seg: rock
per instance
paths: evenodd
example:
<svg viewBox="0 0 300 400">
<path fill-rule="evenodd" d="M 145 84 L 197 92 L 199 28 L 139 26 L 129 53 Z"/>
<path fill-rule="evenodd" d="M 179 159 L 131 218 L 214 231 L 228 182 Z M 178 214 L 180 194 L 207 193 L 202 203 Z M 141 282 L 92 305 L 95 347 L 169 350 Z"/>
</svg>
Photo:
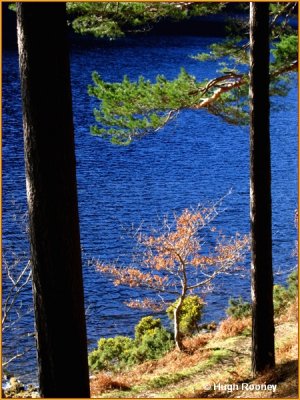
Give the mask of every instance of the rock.
<svg viewBox="0 0 300 400">
<path fill-rule="evenodd" d="M 30 384 L 26 390 L 25 387 L 17 378 L 13 377 L 9 379 L 9 387 L 3 391 L 2 389 L 2 398 L 40 398 L 39 392 L 38 392 L 37 388 Z"/>
</svg>

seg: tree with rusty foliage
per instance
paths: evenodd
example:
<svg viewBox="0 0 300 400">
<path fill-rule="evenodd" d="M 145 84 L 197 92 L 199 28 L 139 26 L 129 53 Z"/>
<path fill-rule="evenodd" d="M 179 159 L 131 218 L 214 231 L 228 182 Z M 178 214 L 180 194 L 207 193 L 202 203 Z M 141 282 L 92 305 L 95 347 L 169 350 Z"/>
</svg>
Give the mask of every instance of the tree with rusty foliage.
<svg viewBox="0 0 300 400">
<path fill-rule="evenodd" d="M 139 232 L 136 237 L 141 250 L 141 259 L 133 261 L 131 266 L 121 266 L 114 264 L 97 263 L 97 270 L 113 277 L 115 286 L 122 285 L 148 292 L 142 300 L 135 300 L 127 302 L 128 306 L 135 308 L 150 309 L 154 311 L 160 311 L 170 306 L 170 300 L 176 300 L 174 307 L 174 340 L 178 350 L 184 350 L 182 340 L 183 336 L 179 325 L 182 306 L 187 296 L 193 293 L 204 293 L 211 289 L 213 280 L 220 274 L 228 274 L 238 270 L 237 263 L 243 260 L 244 255 L 248 248 L 249 237 L 237 235 L 228 239 L 219 233 L 210 225 L 219 212 L 214 205 L 206 208 L 198 208 L 194 210 L 186 209 L 179 215 L 175 215 L 171 222 L 165 217 L 162 226 L 159 230 L 154 230 L 149 234 Z M 216 245 L 210 248 L 206 239 L 209 235 Z M 158 294 L 158 301 L 147 295 L 150 291 Z"/>
</svg>

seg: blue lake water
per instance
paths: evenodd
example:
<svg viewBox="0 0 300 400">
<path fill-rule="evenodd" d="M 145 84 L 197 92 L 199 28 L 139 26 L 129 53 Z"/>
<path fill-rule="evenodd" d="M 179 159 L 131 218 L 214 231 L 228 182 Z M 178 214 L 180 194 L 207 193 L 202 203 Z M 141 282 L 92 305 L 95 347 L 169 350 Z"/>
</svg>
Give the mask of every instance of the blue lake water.
<svg viewBox="0 0 300 400">
<path fill-rule="evenodd" d="M 232 188 L 233 193 L 224 200 L 222 212 L 216 221 L 216 226 L 226 234 L 249 233 L 249 147 L 248 128 L 228 125 L 205 111 L 184 111 L 162 130 L 127 147 L 118 147 L 90 134 L 89 127 L 94 122 L 92 111 L 98 102 L 87 95 L 87 85 L 91 83 L 91 72 L 97 70 L 105 80 L 120 81 L 125 73 L 132 80 L 142 74 L 152 80 L 158 74 L 164 74 L 168 79 L 177 76 L 181 65 L 198 79 L 215 77 L 215 62 L 199 63 L 188 56 L 204 50 L 208 44 L 221 39 L 190 36 L 148 36 L 107 43 L 72 45 L 71 62 L 81 236 L 84 266 L 84 279 L 90 349 L 96 346 L 97 339 L 118 334 L 132 335 L 135 324 L 145 313 L 129 309 L 122 303 L 130 297 L 138 297 L 142 293 L 126 288 L 115 288 L 109 279 L 96 272 L 92 260 L 129 260 L 134 244 L 128 233 L 132 224 L 154 225 L 167 213 L 179 212 L 185 208 L 218 200 Z M 4 51 L 3 59 L 3 252 L 9 262 L 14 258 L 13 253 L 26 260 L 29 246 L 26 230 L 26 198 L 24 169 L 21 107 L 17 55 L 16 51 Z M 295 260 L 292 255 L 296 233 L 294 225 L 294 211 L 297 206 L 297 83 L 296 78 L 287 97 L 275 99 L 276 108 L 271 115 L 272 173 L 274 271 L 288 271 L 294 266 Z M 242 295 L 249 300 L 249 260 L 246 260 L 245 277 L 227 276 L 218 279 L 213 293 L 206 296 L 205 320 L 219 320 L 224 316 L 229 297 Z M 15 329 L 4 334 L 4 354 L 8 355 L 32 346 L 33 316 L 29 312 L 16 324 Z M 10 365 L 10 369 L 28 382 L 35 381 L 35 353 L 32 349 L 21 359 Z M 32 306 L 31 289 L 28 285 L 20 300 L 25 308 Z M 275 276 L 276 281 L 283 282 L 288 272 Z M 8 289 L 7 276 L 3 276 L 4 297 Z"/>
</svg>

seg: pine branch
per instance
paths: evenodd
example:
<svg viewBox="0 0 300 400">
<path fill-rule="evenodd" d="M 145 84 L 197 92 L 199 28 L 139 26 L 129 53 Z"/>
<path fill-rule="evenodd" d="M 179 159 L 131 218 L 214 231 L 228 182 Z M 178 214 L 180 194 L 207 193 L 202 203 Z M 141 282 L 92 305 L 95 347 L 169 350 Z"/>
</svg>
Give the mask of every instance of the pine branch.
<svg viewBox="0 0 300 400">
<path fill-rule="evenodd" d="M 200 104 L 198 104 L 191 108 L 198 109 L 208 107 L 212 103 L 218 100 L 222 94 L 232 90 L 233 89 L 241 86 L 246 83 L 246 75 L 234 74 L 230 74 L 230 76 L 227 75 L 212 79 L 206 86 L 204 92 L 205 94 L 209 90 L 213 88 L 217 88 L 210 97 L 203 99 Z M 220 86 L 220 81 L 222 83 Z"/>
</svg>

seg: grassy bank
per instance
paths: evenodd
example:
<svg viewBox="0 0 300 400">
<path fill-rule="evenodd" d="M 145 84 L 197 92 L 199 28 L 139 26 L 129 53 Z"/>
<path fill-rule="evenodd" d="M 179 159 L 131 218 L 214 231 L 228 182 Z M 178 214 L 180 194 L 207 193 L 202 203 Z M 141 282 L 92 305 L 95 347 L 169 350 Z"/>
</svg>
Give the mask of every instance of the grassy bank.
<svg viewBox="0 0 300 400">
<path fill-rule="evenodd" d="M 109 398 L 215 398 L 231 397 L 254 398 L 298 398 L 298 315 L 297 300 L 294 300 L 276 320 L 276 370 L 269 371 L 254 380 L 251 374 L 251 321 L 249 317 L 238 320 L 230 318 L 223 321 L 216 332 L 200 334 L 185 340 L 186 352 L 179 352 L 174 349 L 158 360 L 148 361 L 129 370 L 117 373 L 109 372 L 101 372 L 93 376 L 91 380 L 92 397 Z"/>
<path fill-rule="evenodd" d="M 288 281 L 288 287 L 274 286 L 276 368 L 254 379 L 251 372 L 251 321 L 249 305 L 240 299 L 230 302 L 231 306 L 227 310 L 229 317 L 221 322 L 215 331 L 200 333 L 185 338 L 183 343 L 185 351 L 174 350 L 174 342 L 159 320 L 149 317 L 143 318 L 135 328 L 135 338 L 121 337 L 100 340 L 97 348 L 93 353 L 93 365 L 101 372 L 95 372 L 90 381 L 92 397 L 97 398 L 298 398 L 298 287 L 295 273 Z M 12 377 L 10 387 L 2 393 L 2 397 L 19 398 L 39 397 L 35 388 L 24 390 L 23 385 Z"/>
</svg>

